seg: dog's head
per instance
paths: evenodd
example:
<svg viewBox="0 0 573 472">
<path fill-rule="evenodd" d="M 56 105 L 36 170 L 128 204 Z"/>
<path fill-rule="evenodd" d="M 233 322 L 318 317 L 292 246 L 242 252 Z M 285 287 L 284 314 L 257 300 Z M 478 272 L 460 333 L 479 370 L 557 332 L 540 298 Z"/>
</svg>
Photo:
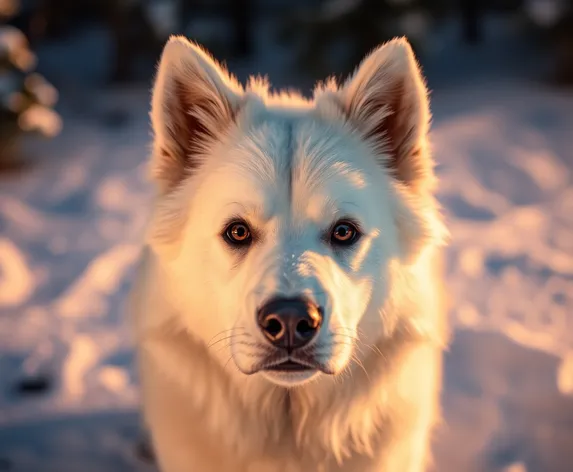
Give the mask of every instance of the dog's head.
<svg viewBox="0 0 573 472">
<path fill-rule="evenodd" d="M 391 291 L 392 274 L 396 267 L 414 265 L 419 255 L 439 238 L 439 222 L 431 194 L 433 172 L 425 141 L 430 118 L 425 87 L 409 43 L 402 39 L 385 44 L 368 56 L 342 87 L 330 81 L 316 88 L 313 101 L 289 94 L 271 95 L 263 81 L 253 79 L 245 90 L 197 46 L 177 37 L 168 42 L 162 57 L 154 90 L 151 116 L 154 130 L 153 170 L 159 193 L 150 241 L 164 266 L 172 302 L 184 327 L 204 342 L 223 363 L 232 360 L 244 375 L 260 373 L 274 383 L 291 387 L 319 374 L 337 375 L 359 356 L 360 344 L 368 346 L 390 329 L 382 311 Z"/>
</svg>

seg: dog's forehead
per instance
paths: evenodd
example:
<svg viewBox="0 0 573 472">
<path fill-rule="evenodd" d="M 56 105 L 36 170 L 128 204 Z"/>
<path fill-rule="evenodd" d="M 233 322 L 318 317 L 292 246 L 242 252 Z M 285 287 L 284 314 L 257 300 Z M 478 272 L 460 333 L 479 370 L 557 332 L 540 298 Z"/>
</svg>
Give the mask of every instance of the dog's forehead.
<svg viewBox="0 0 573 472">
<path fill-rule="evenodd" d="M 364 148 L 354 136 L 337 123 L 329 123 L 310 113 L 304 113 L 284 116 L 279 113 L 268 113 L 263 120 L 252 124 L 241 145 L 242 160 L 239 164 L 253 177 L 257 177 L 272 181 L 273 187 L 279 184 L 290 185 L 292 191 L 315 190 L 331 181 L 357 189 L 364 188 L 367 182 L 371 164 L 364 156 Z"/>
<path fill-rule="evenodd" d="M 229 197 L 256 208 L 258 213 L 262 213 L 264 219 L 282 213 L 294 213 L 302 220 L 322 220 L 332 218 L 332 214 L 345 210 L 340 207 L 351 205 L 359 206 L 359 202 L 368 191 L 369 183 L 373 178 L 375 164 L 356 137 L 337 123 L 330 123 L 308 112 L 296 114 L 269 113 L 243 128 L 234 143 L 235 155 L 226 162 L 231 165 L 232 184 L 227 190 Z"/>
</svg>

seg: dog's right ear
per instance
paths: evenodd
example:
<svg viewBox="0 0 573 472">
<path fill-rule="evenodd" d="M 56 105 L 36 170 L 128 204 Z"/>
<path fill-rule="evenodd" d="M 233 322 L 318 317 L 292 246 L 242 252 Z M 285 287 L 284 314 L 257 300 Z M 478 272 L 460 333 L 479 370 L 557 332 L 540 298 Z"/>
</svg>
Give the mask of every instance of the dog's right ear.
<svg viewBox="0 0 573 472">
<path fill-rule="evenodd" d="M 242 93 L 240 85 L 200 47 L 181 37 L 172 37 L 163 50 L 153 91 L 151 117 L 154 135 L 152 170 L 154 178 L 163 193 L 168 192 L 178 185 L 187 174 L 199 166 L 209 144 L 232 123 L 239 104 Z"/>
</svg>

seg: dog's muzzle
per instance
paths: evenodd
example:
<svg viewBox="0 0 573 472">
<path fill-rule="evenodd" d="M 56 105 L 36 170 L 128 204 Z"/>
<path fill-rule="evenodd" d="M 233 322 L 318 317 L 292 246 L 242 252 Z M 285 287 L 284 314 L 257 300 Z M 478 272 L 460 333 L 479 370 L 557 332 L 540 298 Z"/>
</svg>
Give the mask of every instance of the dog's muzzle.
<svg viewBox="0 0 573 472">
<path fill-rule="evenodd" d="M 275 347 L 285 351 L 290 355 L 294 350 L 305 347 L 317 336 L 323 320 L 323 312 L 321 308 L 309 300 L 302 298 L 275 298 L 262 306 L 258 313 L 257 319 L 259 328 L 269 342 Z"/>
</svg>

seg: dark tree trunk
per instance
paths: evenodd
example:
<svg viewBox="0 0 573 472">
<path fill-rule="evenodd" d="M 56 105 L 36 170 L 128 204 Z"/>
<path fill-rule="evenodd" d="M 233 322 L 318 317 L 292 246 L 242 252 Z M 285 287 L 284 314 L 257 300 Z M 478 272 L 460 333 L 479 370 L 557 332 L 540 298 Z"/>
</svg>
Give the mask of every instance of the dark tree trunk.
<svg viewBox="0 0 573 472">
<path fill-rule="evenodd" d="M 461 9 L 463 29 L 463 35 L 464 41 L 470 44 L 478 43 L 482 39 L 480 0 L 462 0 L 461 5 Z"/>
<path fill-rule="evenodd" d="M 234 52 L 237 56 L 242 57 L 249 56 L 252 52 L 252 40 L 251 33 L 253 29 L 252 26 L 252 17 L 254 13 L 252 2 L 252 0 L 230 0 L 231 10 L 234 26 Z"/>
<path fill-rule="evenodd" d="M 137 2 L 131 6 L 126 6 L 114 0 L 106 0 L 106 19 L 112 37 L 114 58 L 112 62 L 111 77 L 111 82 L 123 82 L 131 79 L 131 73 L 135 58 L 142 54 L 158 55 L 161 48 L 160 42 L 150 22 L 146 16 L 141 3 Z"/>
</svg>

